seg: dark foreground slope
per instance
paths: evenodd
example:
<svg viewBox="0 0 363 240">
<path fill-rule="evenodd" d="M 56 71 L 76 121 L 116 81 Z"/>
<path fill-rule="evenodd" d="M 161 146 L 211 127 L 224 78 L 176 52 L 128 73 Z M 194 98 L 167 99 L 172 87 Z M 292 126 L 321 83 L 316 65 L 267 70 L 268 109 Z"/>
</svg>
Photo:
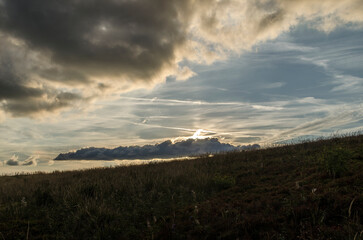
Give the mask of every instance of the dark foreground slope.
<svg viewBox="0 0 363 240">
<path fill-rule="evenodd" d="M 205 157 L 195 160 L 138 166 L 47 174 L 7 177 L 0 177 L 0 239 L 207 239 L 363 239 L 363 136 L 353 136 L 275 148 L 237 153 L 220 154 L 211 158 Z"/>
</svg>

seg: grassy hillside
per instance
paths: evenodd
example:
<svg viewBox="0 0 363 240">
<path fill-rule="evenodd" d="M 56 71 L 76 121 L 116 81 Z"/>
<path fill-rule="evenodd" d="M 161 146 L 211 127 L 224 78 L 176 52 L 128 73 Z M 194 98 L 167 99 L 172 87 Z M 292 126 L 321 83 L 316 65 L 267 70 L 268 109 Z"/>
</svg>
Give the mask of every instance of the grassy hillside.
<svg viewBox="0 0 363 240">
<path fill-rule="evenodd" d="M 195 239 L 363 239 L 363 136 L 353 136 L 260 150 L 222 154 L 188 161 L 70 172 L 7 177 L 0 177 L 0 239 Z"/>
</svg>

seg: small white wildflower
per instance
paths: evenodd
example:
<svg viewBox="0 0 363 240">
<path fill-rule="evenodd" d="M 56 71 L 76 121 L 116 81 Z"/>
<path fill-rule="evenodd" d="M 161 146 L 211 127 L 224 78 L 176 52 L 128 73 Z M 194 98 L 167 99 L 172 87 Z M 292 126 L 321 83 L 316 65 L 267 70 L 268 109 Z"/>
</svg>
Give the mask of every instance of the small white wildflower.
<svg viewBox="0 0 363 240">
<path fill-rule="evenodd" d="M 196 194 L 194 190 L 191 191 L 193 196 L 194 202 L 196 199 Z"/>
<path fill-rule="evenodd" d="M 195 207 L 194 212 L 197 213 L 199 212 L 197 205 L 195 205 Z"/>
</svg>

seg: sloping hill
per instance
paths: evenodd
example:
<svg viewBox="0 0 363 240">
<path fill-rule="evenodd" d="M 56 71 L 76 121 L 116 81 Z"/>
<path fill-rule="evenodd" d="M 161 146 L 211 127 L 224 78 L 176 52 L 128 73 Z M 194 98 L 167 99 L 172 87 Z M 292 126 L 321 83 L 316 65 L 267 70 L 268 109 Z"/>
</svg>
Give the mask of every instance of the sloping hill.
<svg viewBox="0 0 363 240">
<path fill-rule="evenodd" d="M 268 149 L 220 154 L 213 157 L 203 156 L 196 160 L 104 169 L 47 174 L 6 177 L 0 177 L 0 239 L 238 239 L 363 239 L 363 136 L 359 135 L 305 143 Z"/>
</svg>

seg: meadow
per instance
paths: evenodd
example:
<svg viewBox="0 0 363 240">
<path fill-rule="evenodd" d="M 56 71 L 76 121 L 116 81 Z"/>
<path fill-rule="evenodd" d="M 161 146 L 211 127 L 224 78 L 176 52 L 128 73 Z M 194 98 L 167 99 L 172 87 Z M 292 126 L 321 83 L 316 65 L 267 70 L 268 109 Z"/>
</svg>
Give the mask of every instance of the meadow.
<svg viewBox="0 0 363 240">
<path fill-rule="evenodd" d="M 363 135 L 354 134 L 349 136 L 318 140 L 257 150 L 222 153 L 212 156 L 204 155 L 194 160 L 157 163 L 135 166 L 107 168 L 78 171 L 43 173 L 0 177 L 0 239 L 144 239 L 349 239 L 354 240 L 363 239 Z"/>
</svg>

